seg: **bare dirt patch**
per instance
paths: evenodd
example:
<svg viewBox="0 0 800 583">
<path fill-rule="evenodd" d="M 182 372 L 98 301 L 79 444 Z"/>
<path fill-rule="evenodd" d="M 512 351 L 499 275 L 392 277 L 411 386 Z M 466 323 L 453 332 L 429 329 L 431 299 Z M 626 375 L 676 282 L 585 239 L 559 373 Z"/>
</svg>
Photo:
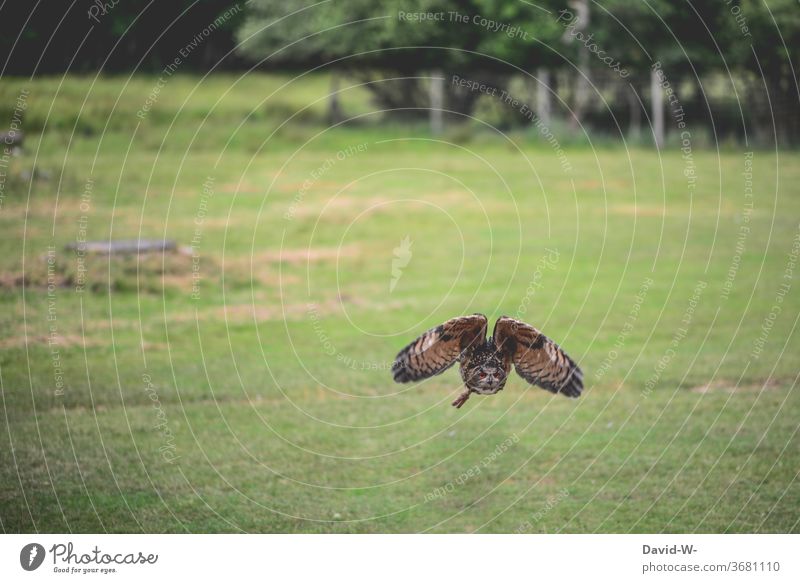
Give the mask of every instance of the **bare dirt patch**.
<svg viewBox="0 0 800 583">
<path fill-rule="evenodd" d="M 646 205 L 614 205 L 610 207 L 610 213 L 631 216 L 663 217 L 667 214 L 665 207 Z"/>
<path fill-rule="evenodd" d="M 223 183 L 217 186 L 216 191 L 221 193 L 234 194 L 248 194 L 266 192 L 266 187 L 248 182 L 243 182 L 241 183 L 236 182 L 232 183 Z"/>
<path fill-rule="evenodd" d="M 30 335 L 26 337 L 21 334 L 12 337 L 0 339 L 0 349 L 19 348 L 26 346 L 57 346 L 63 348 L 75 346 L 83 346 L 87 347 L 96 346 L 100 344 L 97 340 L 86 340 L 83 336 L 68 334 L 64 335 L 60 334 L 50 335 Z"/>
<path fill-rule="evenodd" d="M 283 249 L 261 253 L 253 258 L 253 264 L 257 265 L 259 261 L 284 263 L 293 264 L 303 264 L 313 262 L 335 261 L 340 258 L 344 257 L 349 258 L 356 257 L 359 251 L 357 246 L 351 245 L 334 248 L 312 247 L 302 249 Z"/>
<path fill-rule="evenodd" d="M 287 299 L 282 303 L 274 300 L 270 303 L 229 304 L 222 307 L 203 310 L 197 313 L 193 312 L 181 312 L 168 315 L 167 320 L 174 323 L 193 322 L 197 317 L 201 320 L 225 320 L 230 323 L 244 323 L 283 320 L 300 320 L 308 318 L 312 311 L 318 315 L 325 315 L 342 316 L 347 306 L 361 309 L 376 310 L 399 309 L 407 306 L 414 302 L 406 301 L 376 302 L 367 299 L 346 294 L 341 294 L 334 297 L 313 301 L 301 302 Z"/>
<path fill-rule="evenodd" d="M 736 385 L 735 381 L 728 381 L 722 380 L 693 387 L 689 389 L 691 392 L 703 394 L 708 393 L 756 393 L 767 390 L 773 390 L 779 387 L 781 383 L 775 379 L 770 379 L 769 381 Z"/>
<path fill-rule="evenodd" d="M 323 218 L 327 215 L 334 217 L 344 216 L 351 219 L 362 210 L 370 209 L 370 212 L 379 212 L 384 209 L 389 209 L 390 205 L 383 205 L 391 200 L 383 197 L 371 197 L 344 195 L 340 195 L 333 198 L 329 197 L 319 201 L 307 200 L 297 206 L 294 211 L 294 216 L 302 218 L 315 217 Z"/>
</svg>

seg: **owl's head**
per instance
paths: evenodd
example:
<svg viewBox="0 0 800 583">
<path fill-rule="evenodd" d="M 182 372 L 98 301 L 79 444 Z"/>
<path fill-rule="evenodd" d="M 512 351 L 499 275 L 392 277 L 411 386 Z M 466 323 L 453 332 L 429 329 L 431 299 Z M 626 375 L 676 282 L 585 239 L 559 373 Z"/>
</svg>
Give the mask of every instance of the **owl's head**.
<svg viewBox="0 0 800 583">
<path fill-rule="evenodd" d="M 493 394 L 499 391 L 504 387 L 507 378 L 503 360 L 499 354 L 495 353 L 489 353 L 480 358 L 476 358 L 470 363 L 471 365 L 464 375 L 467 387 L 480 394 Z"/>
</svg>

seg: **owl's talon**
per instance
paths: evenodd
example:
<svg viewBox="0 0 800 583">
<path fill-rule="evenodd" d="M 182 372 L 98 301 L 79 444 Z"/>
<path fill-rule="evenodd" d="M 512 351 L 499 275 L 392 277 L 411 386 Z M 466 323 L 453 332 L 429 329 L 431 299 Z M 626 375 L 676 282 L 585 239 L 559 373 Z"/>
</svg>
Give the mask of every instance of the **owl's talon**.
<svg viewBox="0 0 800 583">
<path fill-rule="evenodd" d="M 452 406 L 459 408 L 467 401 L 470 395 L 470 391 L 468 389 L 463 392 L 453 401 Z"/>
</svg>

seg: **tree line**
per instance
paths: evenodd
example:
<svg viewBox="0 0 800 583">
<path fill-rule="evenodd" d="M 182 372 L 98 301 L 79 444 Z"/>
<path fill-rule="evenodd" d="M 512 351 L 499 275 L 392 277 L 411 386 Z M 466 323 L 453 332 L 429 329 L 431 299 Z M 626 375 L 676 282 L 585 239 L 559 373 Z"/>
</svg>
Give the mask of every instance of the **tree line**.
<svg viewBox="0 0 800 583">
<path fill-rule="evenodd" d="M 576 130 L 586 126 L 637 134 L 647 123 L 656 128 L 670 112 L 669 98 L 677 98 L 692 120 L 724 134 L 771 137 L 782 143 L 795 142 L 800 134 L 797 63 L 800 52 L 800 7 L 796 0 L 535 0 L 252 0 L 246 3 L 227 0 L 178 0 L 164 4 L 142 0 L 79 0 L 57 9 L 50 3 L 7 2 L 0 7 L 0 58 L 3 62 L 2 75 L 60 74 L 66 71 L 114 73 L 161 70 L 187 42 L 233 7 L 236 15 L 222 22 L 182 66 L 188 71 L 261 69 L 299 71 L 315 69 L 334 74 L 329 117 L 338 122 L 345 114 L 336 98 L 342 78 L 362 82 L 388 117 L 430 119 L 434 131 L 472 116 L 483 94 L 452 82 L 454 76 L 522 96 L 545 122 L 556 116 Z M 499 115 L 499 123 L 511 125 L 525 121 L 512 111 Z"/>
</svg>

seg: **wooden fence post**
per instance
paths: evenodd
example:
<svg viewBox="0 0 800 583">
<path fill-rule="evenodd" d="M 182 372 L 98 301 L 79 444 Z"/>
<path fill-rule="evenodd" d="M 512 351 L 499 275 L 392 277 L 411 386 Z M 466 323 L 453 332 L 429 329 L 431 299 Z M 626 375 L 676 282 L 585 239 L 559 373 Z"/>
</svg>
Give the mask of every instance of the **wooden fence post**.
<svg viewBox="0 0 800 583">
<path fill-rule="evenodd" d="M 660 150 L 663 146 L 664 142 L 664 114 L 663 95 L 659 70 L 651 68 L 651 100 L 652 118 L 654 138 L 656 148 Z"/>
<path fill-rule="evenodd" d="M 444 102 L 444 74 L 441 70 L 436 70 L 431 73 L 429 91 L 430 103 L 429 107 L 430 117 L 430 130 L 433 135 L 440 135 L 443 130 L 443 112 L 442 110 Z"/>
<path fill-rule="evenodd" d="M 550 73 L 547 68 L 542 67 L 537 70 L 537 77 L 538 81 L 537 86 L 536 99 L 537 115 L 544 125 L 549 128 L 551 125 L 551 116 L 552 112 L 551 99 L 551 92 Z"/>
</svg>

